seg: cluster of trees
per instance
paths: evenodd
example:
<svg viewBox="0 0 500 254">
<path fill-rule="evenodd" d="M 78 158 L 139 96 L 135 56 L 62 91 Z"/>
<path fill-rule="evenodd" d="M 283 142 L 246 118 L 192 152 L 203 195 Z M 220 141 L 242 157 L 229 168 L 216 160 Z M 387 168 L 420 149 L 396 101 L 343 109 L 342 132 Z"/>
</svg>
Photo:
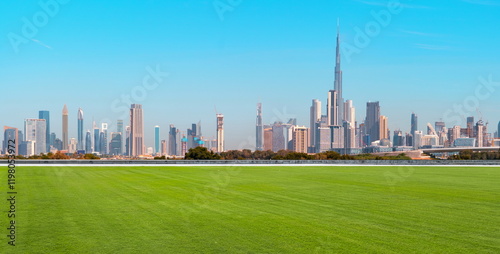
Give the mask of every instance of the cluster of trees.
<svg viewBox="0 0 500 254">
<path fill-rule="evenodd" d="M 26 157 L 22 155 L 18 155 L 17 154 L 16 159 L 30 159 L 49 160 L 54 160 L 75 159 L 88 159 L 95 160 L 100 159 L 99 157 L 93 154 L 77 154 L 67 155 L 58 151 L 56 153 L 52 153 L 50 152 L 46 154 L 34 155 L 27 157 Z M 2 159 L 7 159 L 7 157 L 6 157 Z"/>
<path fill-rule="evenodd" d="M 458 155 L 454 155 L 449 157 L 448 159 L 451 160 L 500 160 L 500 150 L 498 151 L 484 152 L 474 152 L 471 150 L 463 150 L 465 151 L 460 151 Z"/>
<path fill-rule="evenodd" d="M 396 156 L 378 156 L 370 154 L 352 155 L 342 155 L 334 151 L 330 151 L 314 154 L 299 153 L 288 150 L 281 150 L 277 152 L 269 151 L 252 151 L 247 149 L 241 150 L 232 150 L 218 154 L 211 151 L 204 147 L 196 147 L 189 150 L 185 157 L 186 160 L 410 160 L 412 159 L 403 153 Z M 154 159 L 166 159 L 163 157 L 157 157 Z"/>
</svg>

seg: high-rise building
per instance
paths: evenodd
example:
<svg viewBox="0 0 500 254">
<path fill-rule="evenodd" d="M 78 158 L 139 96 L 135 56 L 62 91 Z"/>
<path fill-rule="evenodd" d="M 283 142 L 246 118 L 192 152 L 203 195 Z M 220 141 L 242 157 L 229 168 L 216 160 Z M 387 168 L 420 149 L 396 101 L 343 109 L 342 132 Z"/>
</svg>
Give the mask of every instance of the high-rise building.
<svg viewBox="0 0 500 254">
<path fill-rule="evenodd" d="M 273 150 L 273 131 L 271 127 L 266 127 L 268 128 L 264 128 L 264 142 L 263 147 L 264 151 Z"/>
<path fill-rule="evenodd" d="M 39 119 L 44 119 L 46 122 L 46 151 L 49 152 L 50 150 L 50 146 L 54 144 L 51 142 L 50 133 L 50 115 L 49 111 L 44 110 L 40 110 L 42 111 L 39 111 Z"/>
<path fill-rule="evenodd" d="M 355 125 L 351 125 L 350 122 L 346 121 L 344 121 L 343 132 L 344 130 L 343 138 L 344 136 L 344 143 L 343 147 L 346 149 L 343 151 L 348 151 L 348 149 L 355 148 L 357 147 L 356 140 L 356 130 Z"/>
<path fill-rule="evenodd" d="M 187 142 L 188 140 L 184 134 L 183 136 L 180 140 L 180 144 L 181 150 L 180 155 L 184 157 L 187 152 L 188 151 L 187 146 Z"/>
<path fill-rule="evenodd" d="M 337 91 L 333 90 L 328 91 L 327 109 L 328 125 L 333 126 L 338 126 L 339 122 L 339 114 L 338 99 L 338 95 Z"/>
<path fill-rule="evenodd" d="M 422 145 L 422 141 L 423 135 L 422 131 L 415 131 L 414 135 L 413 136 L 413 148 L 415 149 L 419 149 Z"/>
<path fill-rule="evenodd" d="M 224 134 L 223 119 L 223 115 L 221 114 L 216 114 L 217 122 L 216 132 L 217 134 L 217 152 L 224 152 Z"/>
<path fill-rule="evenodd" d="M 68 150 L 68 142 L 69 144 L 68 135 L 68 110 L 66 104 L 65 104 L 62 111 L 62 134 L 63 150 Z"/>
<path fill-rule="evenodd" d="M 351 100 L 346 100 L 344 104 L 344 119 L 347 123 L 348 121 L 351 126 L 351 127 L 355 128 L 356 116 L 355 117 L 356 112 L 355 108 L 353 105 L 353 101 Z"/>
<path fill-rule="evenodd" d="M 131 149 L 129 148 L 131 147 L 130 140 L 131 130 L 130 126 L 126 126 L 125 129 L 125 154 L 126 156 L 130 156 Z"/>
<path fill-rule="evenodd" d="M 34 149 L 33 154 L 37 154 L 46 153 L 46 124 L 45 119 L 26 119 L 25 122 L 25 126 L 24 130 L 25 136 L 25 141 L 30 141 L 34 143 Z"/>
<path fill-rule="evenodd" d="M 100 130 L 97 126 L 95 122 L 93 122 L 93 138 L 94 136 L 93 151 L 99 153 L 100 153 L 100 134 Z"/>
<path fill-rule="evenodd" d="M 156 125 L 154 128 L 155 134 L 155 144 L 153 153 L 155 154 L 159 154 L 161 153 L 160 148 L 160 126 Z"/>
<path fill-rule="evenodd" d="M 170 126 L 169 132 L 168 147 L 168 154 L 171 155 L 176 156 L 174 155 L 179 155 L 179 153 L 177 147 L 178 146 L 177 139 L 177 130 L 172 123 Z"/>
<path fill-rule="evenodd" d="M 471 138 L 475 138 L 476 136 L 474 134 L 474 117 L 472 116 L 468 117 L 467 118 L 467 137 Z"/>
<path fill-rule="evenodd" d="M 385 116 L 380 116 L 379 125 L 379 139 L 381 140 L 385 139 L 389 139 L 388 122 L 388 118 Z"/>
<path fill-rule="evenodd" d="M 122 146 L 121 149 L 121 154 L 123 154 L 124 148 L 124 143 L 123 139 L 125 135 L 124 130 L 124 125 L 123 120 L 117 120 L 117 132 L 121 133 L 120 138 L 121 138 L 120 142 Z"/>
<path fill-rule="evenodd" d="M 53 131 L 50 135 L 50 145 L 57 149 L 54 145 L 54 143 L 56 139 L 56 135 Z"/>
<path fill-rule="evenodd" d="M 487 146 L 487 139 L 485 139 L 486 133 L 486 128 L 487 128 L 482 120 L 479 120 L 476 124 L 474 131 L 476 137 L 477 147 L 483 147 Z"/>
<path fill-rule="evenodd" d="M 18 133 L 19 133 L 17 128 L 12 127 L 4 126 L 4 137 L 2 149 L 4 154 L 9 154 L 8 150 L 11 149 L 13 144 L 14 148 L 14 151 L 15 155 L 19 155 L 19 145 L 21 142 L 19 139 Z M 11 146 L 9 149 L 9 145 L 11 145 Z M 11 140 L 10 142 L 8 141 Z"/>
<path fill-rule="evenodd" d="M 370 142 L 374 142 L 375 141 L 380 140 L 380 107 L 379 102 L 368 102 L 367 104 L 366 117 L 365 123 L 366 133 L 369 137 Z M 366 145 L 370 145 L 369 143 Z"/>
<path fill-rule="evenodd" d="M 70 138 L 70 141 L 68 145 L 68 153 L 76 153 L 77 151 L 77 140 L 74 138 Z"/>
<path fill-rule="evenodd" d="M 355 108 L 353 105 L 353 101 L 351 100 L 346 100 L 344 104 L 344 122 L 348 124 L 346 125 L 344 124 L 344 137 L 345 141 L 344 144 L 344 148 L 355 148 L 357 147 L 356 136 L 356 125 Z"/>
<path fill-rule="evenodd" d="M 321 101 L 317 100 L 318 99 L 313 99 L 312 101 L 312 105 L 310 109 L 310 123 L 309 140 L 309 144 L 311 147 L 315 147 L 316 141 L 315 135 L 316 131 L 316 123 L 320 121 L 322 112 L 321 111 Z"/>
<path fill-rule="evenodd" d="M 293 139 L 292 137 L 293 143 L 293 150 L 296 152 L 302 153 L 306 153 L 308 152 L 309 142 L 309 128 L 303 126 L 301 127 L 294 127 L 293 130 Z"/>
<path fill-rule="evenodd" d="M 103 154 L 108 154 L 108 124 L 106 123 L 102 123 L 101 126 L 101 130 L 99 139 L 100 141 L 100 153 Z"/>
<path fill-rule="evenodd" d="M 278 152 L 280 150 L 285 150 L 287 147 L 287 141 L 285 135 L 285 127 L 283 123 L 281 122 L 275 122 L 272 126 L 272 149 L 274 152 Z"/>
<path fill-rule="evenodd" d="M 414 132 L 418 130 L 418 118 L 417 114 L 413 113 L 411 115 L 411 127 L 410 134 L 414 135 Z"/>
<path fill-rule="evenodd" d="M 256 126 L 256 150 L 263 150 L 263 145 L 264 141 L 263 130 L 262 111 L 262 104 L 258 102 L 257 107 Z"/>
<path fill-rule="evenodd" d="M 78 110 L 77 117 L 77 123 L 78 129 L 77 138 L 77 149 L 80 150 L 84 150 L 85 146 L 84 147 L 84 143 L 83 124 L 83 111 L 80 107 Z"/>
<path fill-rule="evenodd" d="M 337 93 L 336 99 L 337 115 L 335 118 L 337 119 L 337 124 L 334 125 L 342 125 L 343 121 L 345 120 L 344 113 L 344 102 L 343 95 L 342 72 L 341 65 L 340 42 L 340 27 L 338 23 L 337 30 L 337 36 L 336 55 L 335 76 L 334 85 L 334 89 Z"/>
<path fill-rule="evenodd" d="M 500 138 L 500 121 L 499 121 L 497 129 L 497 138 Z"/>
<path fill-rule="evenodd" d="M 165 140 L 161 140 L 161 147 L 160 156 L 166 156 L 168 154 L 167 147 L 167 141 Z"/>
<path fill-rule="evenodd" d="M 196 124 L 194 123 L 193 123 L 191 128 L 189 129 L 187 129 L 187 140 L 188 138 L 187 144 L 187 148 L 188 150 L 192 148 L 194 148 L 198 146 L 198 141 L 197 143 L 198 138 L 197 131 L 198 129 Z"/>
<path fill-rule="evenodd" d="M 405 139 L 401 130 L 395 130 L 394 132 L 393 141 L 393 145 L 394 147 L 405 146 Z"/>
<path fill-rule="evenodd" d="M 131 131 L 130 136 L 130 156 L 135 157 L 144 154 L 144 130 L 143 113 L 142 104 L 132 104 L 130 111 L 130 127 Z"/>
<path fill-rule="evenodd" d="M 121 134 L 122 136 L 121 132 L 112 132 L 111 135 L 111 140 L 109 146 L 109 154 L 114 155 L 120 155 L 122 154 L 121 147 L 122 147 L 121 140 L 122 142 Z"/>
<path fill-rule="evenodd" d="M 90 130 L 87 130 L 85 140 L 85 153 L 89 154 L 92 153 L 92 135 Z"/>
</svg>

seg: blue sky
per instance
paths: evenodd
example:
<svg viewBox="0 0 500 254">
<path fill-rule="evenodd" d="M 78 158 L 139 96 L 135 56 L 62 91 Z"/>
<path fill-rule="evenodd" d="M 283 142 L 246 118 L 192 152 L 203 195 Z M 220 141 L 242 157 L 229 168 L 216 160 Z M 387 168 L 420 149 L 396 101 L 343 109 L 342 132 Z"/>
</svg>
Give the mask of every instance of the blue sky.
<svg viewBox="0 0 500 254">
<path fill-rule="evenodd" d="M 201 121 L 204 136 L 215 136 L 215 108 L 225 115 L 226 145 L 229 150 L 254 145 L 256 103 L 262 101 L 265 123 L 295 116 L 301 125 L 308 125 L 311 99 L 320 99 L 325 107 L 327 93 L 333 86 L 336 25 L 339 18 L 344 52 L 343 63 L 344 98 L 354 100 L 359 123 L 365 118 L 366 101 L 380 101 L 382 114 L 388 116 L 390 129 L 409 130 L 410 114 L 415 111 L 419 116 L 421 130 L 429 122 L 446 120 L 448 126 L 459 123 L 457 116 L 465 114 L 478 117 L 476 105 L 492 131 L 500 119 L 499 99 L 500 65 L 500 35 L 498 31 L 500 3 L 490 0 L 417 1 L 401 0 L 397 13 L 389 10 L 388 3 L 397 1 L 360 0 L 342 1 L 323 0 L 313 1 L 216 0 L 154 1 L 92 1 L 62 0 L 46 9 L 36 1 L 0 1 L 0 83 L 3 89 L 3 108 L 0 112 L 0 124 L 22 128 L 24 118 L 37 118 L 39 110 L 49 110 L 51 114 L 51 129 L 60 137 L 62 106 L 67 103 L 70 114 L 70 137 L 76 137 L 76 114 L 79 106 L 85 111 L 85 127 L 90 129 L 92 120 L 113 123 L 124 115 L 117 108 L 125 105 L 122 99 L 130 96 L 133 102 L 143 104 L 148 147 L 152 145 L 154 125 L 162 126 L 162 138 L 166 138 L 168 125 L 173 124 L 184 131 L 193 123 Z M 149 75 L 147 67 L 169 73 L 155 88 L 145 89 L 142 81 Z M 379 30 L 370 30 L 369 43 L 356 43 L 360 32 L 378 25 Z M 389 13 L 381 23 L 372 13 Z M 29 20 L 37 30 L 28 30 L 24 20 Z M 492 82 L 485 86 L 479 81 L 481 77 Z M 466 108 L 460 114 L 456 107 Z M 54 3 L 48 0 L 41 3 Z"/>
</svg>

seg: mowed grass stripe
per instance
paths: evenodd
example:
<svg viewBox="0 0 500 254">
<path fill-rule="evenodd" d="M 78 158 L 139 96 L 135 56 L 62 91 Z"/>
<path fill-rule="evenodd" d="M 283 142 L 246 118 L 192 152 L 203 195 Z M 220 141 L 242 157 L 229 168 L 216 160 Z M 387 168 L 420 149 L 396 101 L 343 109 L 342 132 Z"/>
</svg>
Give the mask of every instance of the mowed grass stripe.
<svg viewBox="0 0 500 254">
<path fill-rule="evenodd" d="M 19 167 L 18 174 L 20 191 L 18 245 L 15 250 L 21 253 L 197 253 L 367 253 L 456 253 L 461 252 L 500 253 L 499 211 L 500 207 L 500 168 L 467 168 L 417 167 L 391 187 L 383 175 L 387 172 L 398 172 L 396 167 L 110 167 Z"/>
</svg>

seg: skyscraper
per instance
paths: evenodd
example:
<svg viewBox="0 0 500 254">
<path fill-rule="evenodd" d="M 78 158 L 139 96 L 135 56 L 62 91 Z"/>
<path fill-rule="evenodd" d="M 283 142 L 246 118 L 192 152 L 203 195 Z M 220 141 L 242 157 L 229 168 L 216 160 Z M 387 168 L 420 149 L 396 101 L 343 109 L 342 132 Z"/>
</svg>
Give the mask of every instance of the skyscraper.
<svg viewBox="0 0 500 254">
<path fill-rule="evenodd" d="M 120 138 L 120 143 L 122 147 L 120 148 L 121 154 L 122 156 L 124 149 L 124 143 L 123 139 L 125 135 L 123 126 L 124 128 L 123 120 L 117 120 L 117 132 L 121 133 Z"/>
<path fill-rule="evenodd" d="M 83 124 L 83 111 L 80 107 L 78 110 L 77 117 L 77 123 L 78 129 L 77 138 L 78 136 L 77 143 L 77 150 L 84 150 L 85 148 L 84 143 Z"/>
<path fill-rule="evenodd" d="M 135 157 L 144 154 L 144 130 L 143 113 L 142 104 L 132 104 L 130 110 L 130 143 L 129 147 L 130 151 L 130 156 Z"/>
<path fill-rule="evenodd" d="M 108 133 L 108 124 L 106 123 L 102 123 L 101 126 L 100 139 L 99 137 L 100 143 L 100 153 L 103 154 L 108 154 Z"/>
<path fill-rule="evenodd" d="M 161 140 L 160 156 L 166 156 L 167 154 L 167 141 L 165 140 Z"/>
<path fill-rule="evenodd" d="M 272 128 L 268 127 L 269 128 L 264 128 L 264 141 L 263 148 L 265 151 L 272 150 L 273 148 L 273 133 Z"/>
<path fill-rule="evenodd" d="M 357 147 L 356 140 L 356 121 L 355 112 L 356 114 L 355 108 L 353 105 L 353 101 L 351 100 L 346 100 L 344 104 L 344 120 L 347 124 L 348 125 L 344 124 L 344 148 L 348 149 L 349 148 L 353 148 Z"/>
<path fill-rule="evenodd" d="M 337 36 L 336 55 L 335 76 L 334 85 L 334 89 L 337 93 L 336 105 L 337 107 L 337 124 L 335 125 L 342 125 L 342 123 L 345 119 L 344 114 L 344 105 L 342 81 L 341 59 L 340 48 L 340 26 L 338 22 L 337 27 Z"/>
<path fill-rule="evenodd" d="M 500 138 L 500 121 L 499 121 L 497 129 L 497 138 Z"/>
<path fill-rule="evenodd" d="M 257 107 L 256 126 L 256 150 L 263 150 L 263 146 L 264 140 L 263 131 L 262 112 L 262 104 L 258 102 Z"/>
<path fill-rule="evenodd" d="M 50 115 L 49 111 L 44 110 L 40 110 L 42 111 L 39 111 L 39 119 L 44 119 L 46 122 L 46 151 L 49 152 L 50 150 L 50 146 L 53 145 L 51 141 L 50 134 Z"/>
<path fill-rule="evenodd" d="M 293 149 L 295 152 L 302 153 L 307 153 L 307 152 L 309 145 L 309 128 L 305 127 L 294 127 L 293 130 L 293 139 L 292 137 L 293 143 Z"/>
<path fill-rule="evenodd" d="M 388 122 L 388 118 L 385 116 L 380 116 L 379 125 L 379 139 L 381 140 L 385 139 L 389 139 Z"/>
<path fill-rule="evenodd" d="M 155 132 L 155 137 L 154 141 L 155 139 L 154 153 L 156 154 L 160 154 L 161 150 L 160 152 L 160 126 L 156 125 L 154 128 Z"/>
<path fill-rule="evenodd" d="M 217 152 L 224 152 L 224 136 L 223 117 L 225 117 L 221 114 L 216 114 L 217 122 L 216 132 L 217 134 Z"/>
<path fill-rule="evenodd" d="M 418 118 L 417 114 L 413 113 L 411 115 L 411 122 L 410 135 L 413 137 L 414 137 L 416 131 L 418 131 Z M 409 146 L 416 146 L 413 143 L 415 139 L 415 138 L 411 138 L 413 139 L 408 140 L 407 138 L 407 142 Z"/>
<path fill-rule="evenodd" d="M 68 135 L 68 110 L 66 104 L 65 104 L 62 111 L 62 134 L 63 150 L 68 150 L 68 142 L 69 144 Z"/>
<path fill-rule="evenodd" d="M 92 153 L 92 136 L 90 131 L 89 129 L 86 133 L 85 144 L 85 153 L 90 154 L 88 153 Z"/>
<path fill-rule="evenodd" d="M 339 122 L 339 117 L 338 96 L 338 92 L 335 90 L 331 90 L 328 92 L 327 109 L 328 125 L 333 126 L 338 126 Z"/>
<path fill-rule="evenodd" d="M 366 133 L 369 137 L 370 142 L 374 142 L 375 141 L 380 140 L 380 107 L 379 102 L 368 102 L 367 104 L 366 117 L 365 123 Z M 366 144 L 369 145 L 371 144 Z"/>
<path fill-rule="evenodd" d="M 109 146 L 109 154 L 114 155 L 121 155 L 122 151 L 121 150 L 122 145 L 121 142 L 122 138 L 121 137 L 122 134 L 119 132 L 112 132 L 111 135 L 111 140 Z"/>
<path fill-rule="evenodd" d="M 316 131 L 316 123 L 320 121 L 321 119 L 321 101 L 317 100 L 318 99 L 313 99 L 312 101 L 312 105 L 310 109 L 310 123 L 309 140 L 309 144 L 311 147 L 315 147 L 316 141 L 315 135 Z"/>
<path fill-rule="evenodd" d="M 9 145 L 15 145 L 15 148 L 13 149 L 15 153 L 15 155 L 19 155 L 19 145 L 21 142 L 18 135 L 18 129 L 13 127 L 4 126 L 4 136 L 3 145 L 2 149 L 4 154 L 8 154 L 9 146 Z M 10 144 L 8 140 L 13 140 Z M 15 143 L 13 144 L 12 143 L 13 141 Z"/>
<path fill-rule="evenodd" d="M 472 116 L 468 117 L 467 118 L 467 136 L 470 138 L 475 138 L 474 131 L 474 117 Z"/>
<path fill-rule="evenodd" d="M 95 122 L 93 122 L 93 132 L 94 140 L 93 147 L 93 151 L 96 152 L 100 153 L 100 130 L 97 126 Z"/>
<path fill-rule="evenodd" d="M 45 119 L 26 119 L 25 122 L 25 141 L 29 141 L 34 143 L 34 153 L 32 154 L 38 154 L 45 153 L 46 151 L 46 124 Z"/>
<path fill-rule="evenodd" d="M 131 148 L 130 150 L 131 145 L 130 140 L 131 130 L 130 126 L 126 126 L 125 129 L 125 154 L 126 156 L 130 156 Z"/>
<path fill-rule="evenodd" d="M 168 148 L 168 154 L 171 155 L 179 155 L 177 147 L 178 147 L 177 138 L 177 131 L 176 127 L 172 124 L 171 123 L 169 131 Z"/>
</svg>

